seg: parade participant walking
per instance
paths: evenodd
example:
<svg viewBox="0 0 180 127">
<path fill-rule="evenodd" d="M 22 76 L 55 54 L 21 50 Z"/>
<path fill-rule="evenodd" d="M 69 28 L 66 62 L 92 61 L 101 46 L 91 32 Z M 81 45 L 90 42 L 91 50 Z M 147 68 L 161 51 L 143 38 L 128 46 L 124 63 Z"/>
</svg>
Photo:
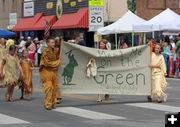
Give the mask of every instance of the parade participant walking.
<svg viewBox="0 0 180 127">
<path fill-rule="evenodd" d="M 34 66 L 32 62 L 29 58 L 28 50 L 23 50 L 22 54 L 23 56 L 20 60 L 20 66 L 21 64 L 23 71 L 24 77 L 24 79 L 20 73 L 19 83 L 21 84 L 20 87 L 21 91 L 21 95 L 20 99 L 24 99 L 24 94 L 25 92 L 26 99 L 29 100 L 30 100 L 30 93 L 31 95 L 33 90 L 32 77 L 32 70 L 34 70 Z"/>
<path fill-rule="evenodd" d="M 24 75 L 20 64 L 18 59 L 15 55 L 15 53 L 16 47 L 13 45 L 12 44 L 9 48 L 9 54 L 5 55 L 2 61 L 1 66 L 1 70 L 0 77 L 4 77 L 4 83 L 6 87 L 7 85 L 7 92 L 5 96 L 6 101 L 8 101 L 13 102 L 12 95 L 13 95 L 14 87 L 18 84 L 17 71 L 17 66 L 19 69 L 21 73 L 23 79 L 24 77 Z M 3 71 L 3 70 L 5 69 L 5 75 Z"/>
<path fill-rule="evenodd" d="M 148 101 L 152 101 L 153 96 L 156 95 L 157 97 L 157 102 L 160 103 L 161 101 L 161 96 L 165 97 L 164 98 L 164 102 L 166 102 L 167 98 L 167 95 L 163 92 L 166 88 L 167 84 L 165 77 L 166 73 L 166 67 L 164 59 L 162 55 L 161 56 L 162 47 L 158 44 L 156 44 L 154 48 L 154 52 L 152 53 L 152 57 L 151 64 L 148 66 L 151 68 L 152 72 L 152 83 L 151 98 L 147 98 L 150 100 Z"/>
<path fill-rule="evenodd" d="M 101 49 L 108 50 L 109 48 L 107 42 L 106 44 L 106 40 L 103 40 L 99 42 L 99 49 Z M 97 102 L 102 102 L 102 99 L 101 94 L 98 94 L 98 97 Z M 109 100 L 110 96 L 109 94 L 105 94 L 105 100 Z"/>
<path fill-rule="evenodd" d="M 60 61 L 58 55 L 58 49 L 55 48 L 55 39 L 53 37 L 49 37 L 48 36 L 47 41 L 48 48 L 45 48 L 42 54 L 40 64 L 39 71 L 41 79 L 42 82 L 44 86 L 45 96 L 44 101 L 44 105 L 47 110 L 55 109 L 56 107 L 56 97 L 57 87 L 56 83 L 57 77 L 57 72 L 60 65 Z"/>
<path fill-rule="evenodd" d="M 4 38 L 0 38 L 0 67 L 1 69 L 1 65 L 3 57 L 7 54 L 7 52 L 5 44 L 5 39 Z M 4 87 L 4 85 L 3 78 L 0 78 L 0 87 Z"/>
</svg>

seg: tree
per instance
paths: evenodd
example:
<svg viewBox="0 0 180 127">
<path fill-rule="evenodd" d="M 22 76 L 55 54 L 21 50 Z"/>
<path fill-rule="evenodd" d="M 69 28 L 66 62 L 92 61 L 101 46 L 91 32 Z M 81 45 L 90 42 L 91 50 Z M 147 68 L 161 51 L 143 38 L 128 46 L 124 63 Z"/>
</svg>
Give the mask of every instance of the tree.
<svg viewBox="0 0 180 127">
<path fill-rule="evenodd" d="M 136 12 L 136 0 L 127 0 L 128 9 L 134 13 Z"/>
</svg>

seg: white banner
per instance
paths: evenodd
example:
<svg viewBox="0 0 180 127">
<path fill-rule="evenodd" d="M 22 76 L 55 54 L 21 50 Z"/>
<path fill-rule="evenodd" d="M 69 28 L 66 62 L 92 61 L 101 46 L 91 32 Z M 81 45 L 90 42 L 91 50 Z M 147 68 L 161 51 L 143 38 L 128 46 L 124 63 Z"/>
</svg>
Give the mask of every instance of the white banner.
<svg viewBox="0 0 180 127">
<path fill-rule="evenodd" d="M 61 66 L 58 75 L 58 83 L 61 84 L 61 93 L 82 94 L 112 94 L 135 95 L 150 95 L 151 87 L 151 79 L 150 70 L 148 66 L 150 63 L 150 50 L 148 46 L 141 46 L 130 48 L 118 50 L 103 50 L 85 47 L 73 44 L 68 43 L 64 43 L 62 47 L 61 58 Z"/>
</svg>

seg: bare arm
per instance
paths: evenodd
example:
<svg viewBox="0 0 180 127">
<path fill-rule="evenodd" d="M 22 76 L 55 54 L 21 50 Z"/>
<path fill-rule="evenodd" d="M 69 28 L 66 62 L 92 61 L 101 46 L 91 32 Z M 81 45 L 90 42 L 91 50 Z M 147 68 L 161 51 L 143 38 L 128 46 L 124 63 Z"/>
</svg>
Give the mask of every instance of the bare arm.
<svg viewBox="0 0 180 127">
<path fill-rule="evenodd" d="M 23 79 L 24 77 L 24 76 L 22 68 L 19 60 L 17 60 L 17 64 L 19 69 L 22 76 Z"/>
<path fill-rule="evenodd" d="M 151 65 L 150 63 L 149 68 L 160 68 L 158 69 L 162 68 L 158 65 Z"/>
<path fill-rule="evenodd" d="M 33 70 L 34 70 L 34 65 L 32 61 L 30 61 L 30 65 L 31 65 L 30 69 Z"/>
<path fill-rule="evenodd" d="M 3 69 L 5 64 L 5 60 L 3 58 L 1 65 L 0 77 L 3 77 Z"/>
</svg>

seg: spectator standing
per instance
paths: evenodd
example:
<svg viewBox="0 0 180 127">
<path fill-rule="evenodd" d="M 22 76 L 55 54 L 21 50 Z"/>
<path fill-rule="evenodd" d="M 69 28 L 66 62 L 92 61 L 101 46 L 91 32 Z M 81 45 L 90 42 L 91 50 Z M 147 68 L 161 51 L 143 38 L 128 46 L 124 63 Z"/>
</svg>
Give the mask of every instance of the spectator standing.
<svg viewBox="0 0 180 127">
<path fill-rule="evenodd" d="M 178 78 L 180 78 L 180 55 L 177 55 L 177 64 L 176 65 L 178 74 Z"/>
<path fill-rule="evenodd" d="M 31 37 L 27 37 L 27 41 L 25 46 L 26 48 L 27 50 L 30 45 L 31 45 L 32 41 Z"/>
<path fill-rule="evenodd" d="M 169 71 L 170 61 L 170 47 L 167 42 L 164 42 L 163 45 L 163 53 L 162 54 L 164 58 L 167 70 L 167 77 L 169 75 Z"/>
<path fill-rule="evenodd" d="M 122 49 L 128 48 L 128 46 L 124 38 L 122 40 L 122 46 L 119 48 Z"/>
<path fill-rule="evenodd" d="M 83 37 L 77 36 L 79 37 L 75 37 L 77 38 L 75 39 L 78 45 L 85 46 L 86 46 L 86 42 L 84 41 Z"/>
<path fill-rule="evenodd" d="M 42 41 L 44 40 L 40 41 L 40 46 L 39 44 L 37 52 L 38 54 L 38 67 L 39 67 L 42 53 L 43 51 L 47 46 L 46 41 Z"/>
<path fill-rule="evenodd" d="M 176 44 L 177 50 L 176 51 L 179 55 L 180 53 L 180 33 L 177 38 L 178 40 Z"/>
<path fill-rule="evenodd" d="M 28 46 L 28 49 L 30 58 L 34 64 L 34 59 L 35 61 L 34 57 L 36 52 L 36 47 L 33 41 L 32 40 L 30 46 Z"/>
<path fill-rule="evenodd" d="M 170 36 L 170 43 L 174 51 L 175 50 L 177 49 L 175 42 L 174 41 L 174 40 L 173 36 Z"/>
<path fill-rule="evenodd" d="M 6 44 L 7 49 L 9 49 L 10 46 L 15 44 L 14 40 L 10 38 L 12 37 L 9 36 L 7 41 Z"/>
<path fill-rule="evenodd" d="M 38 52 L 37 54 L 38 49 L 40 46 L 39 47 L 40 44 L 39 39 L 37 37 L 34 39 L 34 43 L 36 47 L 35 57 L 34 55 L 35 59 L 34 63 L 36 67 L 37 65 L 38 67 Z"/>
<path fill-rule="evenodd" d="M 23 49 L 24 51 L 26 49 L 25 44 L 26 46 L 26 41 L 25 41 L 23 36 L 21 36 L 20 39 L 20 44 L 18 46 L 18 50 L 19 48 L 18 53 L 19 54 L 18 57 L 21 58 L 22 56 Z"/>
</svg>

